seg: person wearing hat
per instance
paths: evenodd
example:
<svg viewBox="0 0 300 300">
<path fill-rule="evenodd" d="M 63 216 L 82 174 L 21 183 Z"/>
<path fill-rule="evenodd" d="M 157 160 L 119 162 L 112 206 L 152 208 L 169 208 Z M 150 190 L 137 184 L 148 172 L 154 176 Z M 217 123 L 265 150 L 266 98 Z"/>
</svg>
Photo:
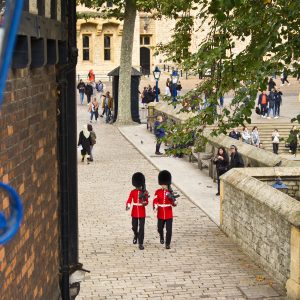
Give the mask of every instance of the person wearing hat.
<svg viewBox="0 0 300 300">
<path fill-rule="evenodd" d="M 149 195 L 145 187 L 145 177 L 142 173 L 138 172 L 133 174 L 132 179 L 132 185 L 136 188 L 131 191 L 126 204 L 126 210 L 129 210 L 132 204 L 132 210 L 131 214 L 132 218 L 132 229 L 134 233 L 133 244 L 139 243 L 139 249 L 144 250 L 143 242 L 144 240 L 144 229 L 146 213 L 145 206 L 148 205 L 148 199 Z"/>
<path fill-rule="evenodd" d="M 172 236 L 172 231 L 173 215 L 172 206 L 177 206 L 177 201 L 173 201 L 171 197 L 171 193 L 170 188 L 169 190 L 172 181 L 172 177 L 170 172 L 166 170 L 159 172 L 158 179 L 158 183 L 162 187 L 155 192 L 155 197 L 153 201 L 153 208 L 156 213 L 157 211 L 157 216 L 158 220 L 157 224 L 158 232 L 160 236 L 160 243 L 166 245 L 166 249 L 170 249 L 170 245 Z M 164 239 L 164 228 L 166 225 L 166 242 Z"/>
</svg>

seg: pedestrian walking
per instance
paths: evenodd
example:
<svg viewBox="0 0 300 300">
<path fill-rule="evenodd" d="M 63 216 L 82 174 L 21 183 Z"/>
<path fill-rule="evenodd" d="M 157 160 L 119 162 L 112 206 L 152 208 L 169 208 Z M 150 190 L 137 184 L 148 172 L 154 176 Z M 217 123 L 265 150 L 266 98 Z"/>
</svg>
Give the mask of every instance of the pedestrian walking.
<svg viewBox="0 0 300 300">
<path fill-rule="evenodd" d="M 288 76 L 288 69 L 285 67 L 282 72 L 281 76 L 281 80 L 282 84 L 281 84 L 282 86 L 285 85 L 285 82 L 289 83 L 287 84 L 290 85 L 289 81 L 287 80 Z"/>
<path fill-rule="evenodd" d="M 84 162 L 85 158 L 86 155 L 88 164 L 91 160 L 90 158 L 91 152 L 91 143 L 90 132 L 87 127 L 87 125 L 83 125 L 83 129 L 80 133 L 79 135 L 78 146 L 81 151 L 82 159 L 81 161 Z"/>
<path fill-rule="evenodd" d="M 296 157 L 297 148 L 299 136 L 299 131 L 295 125 L 294 125 L 291 130 L 289 135 L 288 140 L 287 140 L 290 146 L 290 148 L 289 152 Z"/>
<path fill-rule="evenodd" d="M 233 138 L 234 139 L 238 140 L 242 137 L 241 136 L 240 132 L 238 132 L 237 128 L 233 128 L 233 130 L 229 133 L 229 137 Z"/>
<path fill-rule="evenodd" d="M 91 101 L 91 98 L 93 94 L 93 88 L 90 82 L 88 82 L 85 87 L 85 93 L 87 97 L 87 100 L 88 106 Z"/>
<path fill-rule="evenodd" d="M 111 121 L 112 117 L 113 102 L 113 98 L 110 96 L 110 92 L 108 91 L 107 91 L 105 96 L 103 96 L 102 108 L 103 110 L 102 115 L 99 117 L 103 117 L 105 114 L 105 119 L 106 123 L 109 123 Z"/>
<path fill-rule="evenodd" d="M 163 118 L 162 116 L 158 116 L 154 124 L 154 133 L 156 137 L 156 149 L 155 154 L 158 155 L 162 155 L 162 153 L 160 151 L 161 144 L 161 140 L 165 135 L 165 130 L 162 125 L 163 125 Z"/>
<path fill-rule="evenodd" d="M 218 150 L 217 154 L 214 159 L 214 163 L 216 164 L 217 178 L 218 188 L 216 196 L 219 196 L 220 194 L 220 176 L 226 173 L 228 169 L 229 163 L 229 158 L 227 152 L 226 152 L 224 147 L 219 147 Z"/>
<path fill-rule="evenodd" d="M 94 97 L 92 101 L 91 103 L 90 101 L 88 112 L 89 110 L 90 116 L 90 121 L 92 124 L 93 117 L 95 117 L 95 120 L 97 123 L 98 115 L 99 104 L 96 97 Z"/>
<path fill-rule="evenodd" d="M 261 91 L 263 92 L 259 95 L 258 102 L 258 106 L 260 106 L 261 116 L 262 118 L 266 118 L 266 116 L 268 112 L 268 97 L 266 93 L 266 91 Z"/>
<path fill-rule="evenodd" d="M 100 79 L 96 85 L 97 97 L 97 98 L 100 102 L 101 101 L 104 88 L 104 86 L 101 80 Z"/>
<path fill-rule="evenodd" d="M 93 161 L 93 150 L 94 146 L 96 143 L 96 134 L 93 130 L 93 128 L 91 124 L 88 124 L 87 126 L 88 130 L 90 133 L 90 140 L 91 144 L 90 149 L 90 161 Z"/>
<path fill-rule="evenodd" d="M 251 144 L 255 146 L 255 147 L 259 147 L 260 142 L 260 138 L 257 126 L 254 126 L 251 133 Z"/>
<path fill-rule="evenodd" d="M 280 107 L 282 104 L 282 92 L 278 89 L 276 90 L 275 91 L 275 117 L 276 119 L 280 117 Z"/>
<path fill-rule="evenodd" d="M 272 89 L 275 89 L 276 84 L 272 77 L 269 79 L 268 85 L 268 89 L 269 93 Z"/>
<path fill-rule="evenodd" d="M 157 212 L 157 220 L 158 218 L 157 227 L 160 238 L 160 243 L 165 245 L 166 249 L 170 249 L 170 247 L 172 236 L 173 212 L 172 207 L 177 206 L 177 202 L 174 198 L 172 188 L 171 190 L 172 177 L 170 172 L 166 170 L 159 172 L 158 178 L 158 182 L 161 188 L 155 191 L 155 197 L 153 203 L 154 212 Z M 164 237 L 164 228 L 166 225 L 166 237 Z"/>
<path fill-rule="evenodd" d="M 275 89 L 272 89 L 270 93 L 269 92 L 268 101 L 268 110 L 267 117 L 268 119 L 272 118 L 270 116 L 271 110 L 272 112 L 272 117 L 275 118 L 275 106 L 276 96 Z"/>
<path fill-rule="evenodd" d="M 278 154 L 279 144 L 280 140 L 280 136 L 278 130 L 276 129 L 275 128 L 272 134 L 272 140 L 273 152 L 274 154 Z"/>
<path fill-rule="evenodd" d="M 146 210 L 145 208 L 148 204 L 149 195 L 146 189 L 145 184 L 145 177 L 142 173 L 138 172 L 133 174 L 132 179 L 132 185 L 136 188 L 130 192 L 128 199 L 126 203 L 126 210 L 129 210 L 132 204 L 132 209 L 131 213 L 132 219 L 132 228 L 134 235 L 133 240 L 133 244 L 139 244 L 139 249 L 144 251 L 143 241 L 144 243 L 144 230 L 146 214 Z"/>
<path fill-rule="evenodd" d="M 165 90 L 165 95 L 169 97 L 171 96 L 171 92 L 170 87 L 171 85 L 170 80 L 171 79 L 167 78 Z"/>
<path fill-rule="evenodd" d="M 242 136 L 242 140 L 244 143 L 251 144 L 251 136 L 249 132 L 247 127 L 245 127 L 247 126 L 243 127 L 243 130 L 241 136 Z"/>
<path fill-rule="evenodd" d="M 77 88 L 79 92 L 81 106 L 83 104 L 85 91 L 85 84 L 81 78 L 77 86 Z"/>
<path fill-rule="evenodd" d="M 90 83 L 94 82 L 95 80 L 95 75 L 92 69 L 91 69 L 88 74 L 87 77 Z"/>
<path fill-rule="evenodd" d="M 244 167 L 244 163 L 243 159 L 241 155 L 238 151 L 237 147 L 235 145 L 231 145 L 230 148 L 230 160 L 229 169 L 236 168 L 242 168 Z"/>
</svg>

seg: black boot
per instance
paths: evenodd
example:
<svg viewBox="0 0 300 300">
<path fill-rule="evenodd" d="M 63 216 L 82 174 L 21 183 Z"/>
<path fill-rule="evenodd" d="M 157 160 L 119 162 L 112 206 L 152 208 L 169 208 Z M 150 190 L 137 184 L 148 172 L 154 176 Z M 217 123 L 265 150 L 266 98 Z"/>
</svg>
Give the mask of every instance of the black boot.
<svg viewBox="0 0 300 300">
<path fill-rule="evenodd" d="M 133 244 L 137 244 L 137 235 L 134 235 L 133 242 Z"/>
<path fill-rule="evenodd" d="M 160 236 L 160 243 L 163 244 L 164 244 L 164 237 L 162 236 Z"/>
<path fill-rule="evenodd" d="M 144 246 L 141 244 L 140 243 L 139 248 L 140 250 L 144 250 Z"/>
<path fill-rule="evenodd" d="M 170 245 L 166 245 L 166 249 L 170 249 Z"/>
</svg>

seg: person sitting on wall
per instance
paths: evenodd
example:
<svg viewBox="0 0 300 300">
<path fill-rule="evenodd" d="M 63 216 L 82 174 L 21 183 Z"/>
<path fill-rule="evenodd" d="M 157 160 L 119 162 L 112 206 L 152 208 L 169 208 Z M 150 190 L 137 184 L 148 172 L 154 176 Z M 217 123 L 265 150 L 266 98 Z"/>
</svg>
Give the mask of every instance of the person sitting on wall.
<svg viewBox="0 0 300 300">
<path fill-rule="evenodd" d="M 240 132 L 237 131 L 237 128 L 233 128 L 233 130 L 229 133 L 229 137 L 233 138 L 234 139 L 238 140 L 242 137 L 241 136 Z"/>
</svg>

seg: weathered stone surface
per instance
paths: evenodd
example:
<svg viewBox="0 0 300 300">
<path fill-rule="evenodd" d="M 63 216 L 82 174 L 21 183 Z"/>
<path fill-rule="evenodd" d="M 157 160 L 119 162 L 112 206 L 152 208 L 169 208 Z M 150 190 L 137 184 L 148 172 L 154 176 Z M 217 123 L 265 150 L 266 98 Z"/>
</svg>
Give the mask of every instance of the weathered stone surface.
<svg viewBox="0 0 300 300">
<path fill-rule="evenodd" d="M 290 235 L 291 225 L 300 226 L 300 203 L 289 196 L 275 189 L 263 182 L 257 179 L 248 175 L 248 170 L 252 176 L 256 175 L 261 178 L 265 174 L 272 175 L 271 171 L 266 168 L 258 168 L 256 169 L 233 169 L 221 177 L 223 183 L 221 228 L 246 251 L 283 283 L 285 283 L 290 275 Z M 285 176 L 284 170 L 270 168 L 274 174 L 278 174 L 280 170 L 281 175 Z M 299 169 L 293 171 L 299 175 Z"/>
</svg>

